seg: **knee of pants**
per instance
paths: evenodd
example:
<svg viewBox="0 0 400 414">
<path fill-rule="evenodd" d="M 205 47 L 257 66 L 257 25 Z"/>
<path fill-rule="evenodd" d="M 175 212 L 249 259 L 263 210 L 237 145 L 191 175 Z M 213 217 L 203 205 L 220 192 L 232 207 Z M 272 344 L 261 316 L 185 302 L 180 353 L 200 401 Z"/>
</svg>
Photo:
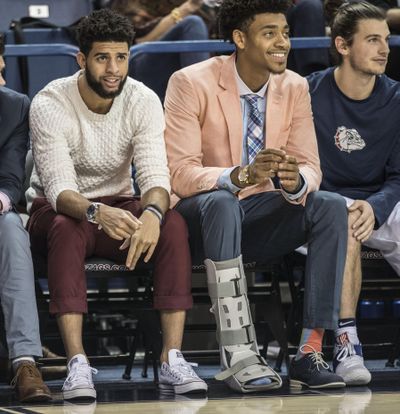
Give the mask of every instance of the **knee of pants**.
<svg viewBox="0 0 400 414">
<path fill-rule="evenodd" d="M 28 234 L 24 228 L 22 221 L 18 214 L 12 212 L 8 212 L 0 217 L 0 247 L 4 246 L 8 246 L 12 249 L 12 246 L 19 245 L 23 241 L 29 245 L 29 239 Z"/>
<path fill-rule="evenodd" d="M 177 244 L 178 247 L 182 245 L 182 243 L 188 243 L 188 231 L 186 222 L 179 212 L 175 210 L 168 210 L 165 216 L 165 220 L 163 225 L 161 229 L 161 237 L 170 243 Z"/>
<path fill-rule="evenodd" d="M 77 220 L 67 216 L 61 214 L 57 214 L 54 218 L 48 231 L 48 243 L 51 245 L 60 242 L 63 249 L 67 250 L 70 247 L 74 247 L 78 246 L 83 247 L 86 245 L 86 239 L 84 230 L 83 223 Z"/>
<path fill-rule="evenodd" d="M 181 40 L 208 40 L 208 30 L 206 25 L 204 21 L 201 17 L 195 15 L 191 15 L 186 17 L 179 23 L 177 23 L 182 25 L 182 36 Z"/>
<path fill-rule="evenodd" d="M 241 226 L 243 216 L 243 212 L 238 201 L 237 197 L 228 191 L 224 190 L 218 190 L 216 191 L 210 192 L 201 205 L 201 214 L 203 227 L 206 226 L 218 227 L 233 226 Z"/>
<path fill-rule="evenodd" d="M 347 211 L 346 202 L 342 196 L 338 194 L 325 191 L 315 191 L 317 192 L 310 193 L 307 197 L 306 205 L 306 209 L 312 208 L 312 214 L 317 214 L 322 215 L 325 219 L 337 224 L 341 223 L 345 226 L 347 232 L 348 215 Z"/>
</svg>

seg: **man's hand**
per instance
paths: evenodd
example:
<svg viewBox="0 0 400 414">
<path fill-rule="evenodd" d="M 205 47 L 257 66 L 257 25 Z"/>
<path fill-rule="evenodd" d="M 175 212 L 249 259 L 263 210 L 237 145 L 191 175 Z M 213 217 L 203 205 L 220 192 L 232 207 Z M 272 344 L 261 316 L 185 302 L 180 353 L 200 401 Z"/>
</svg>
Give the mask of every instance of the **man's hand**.
<svg viewBox="0 0 400 414">
<path fill-rule="evenodd" d="M 364 242 L 369 238 L 374 228 L 375 224 L 375 218 L 373 210 L 371 205 L 367 201 L 361 200 L 355 200 L 348 209 L 349 212 L 353 212 L 359 210 L 361 214 L 359 216 L 351 227 L 353 232 L 353 237 L 355 237 L 357 241 Z"/>
<path fill-rule="evenodd" d="M 285 147 L 281 147 L 281 150 L 285 152 L 285 156 L 283 157 L 282 161 L 278 166 L 277 176 L 279 177 L 281 186 L 285 191 L 293 193 L 299 188 L 301 181 L 297 160 L 294 156 L 286 155 L 286 151 Z"/>
<path fill-rule="evenodd" d="M 126 248 L 130 245 L 126 261 L 126 266 L 132 270 L 136 267 L 137 262 L 142 254 L 146 254 L 144 260 L 145 264 L 149 261 L 153 254 L 159 239 L 160 233 L 160 220 L 150 211 L 145 210 L 140 217 L 142 224 L 140 227 L 131 237 L 127 238 L 120 248 L 122 250 Z"/>
<path fill-rule="evenodd" d="M 109 237 L 117 240 L 121 240 L 129 238 L 140 228 L 142 223 L 129 211 L 101 204 L 98 212 L 96 215 L 96 220 L 99 224 L 99 228 L 101 227 Z"/>
<path fill-rule="evenodd" d="M 258 153 L 255 159 L 252 164 L 250 164 L 249 170 L 250 182 L 254 184 L 262 183 L 266 181 L 267 179 L 275 177 L 279 167 L 279 165 L 284 159 L 286 155 L 285 151 L 278 149 L 273 149 L 271 148 L 262 150 Z"/>
</svg>

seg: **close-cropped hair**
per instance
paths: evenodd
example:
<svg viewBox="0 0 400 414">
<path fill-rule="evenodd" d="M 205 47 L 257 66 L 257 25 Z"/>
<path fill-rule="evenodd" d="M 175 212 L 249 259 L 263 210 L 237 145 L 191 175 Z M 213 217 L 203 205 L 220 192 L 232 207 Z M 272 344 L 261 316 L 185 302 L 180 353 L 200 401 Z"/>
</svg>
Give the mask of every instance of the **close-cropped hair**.
<svg viewBox="0 0 400 414">
<path fill-rule="evenodd" d="M 132 44 L 135 34 L 133 24 L 125 17 L 109 9 L 104 8 L 93 12 L 88 16 L 84 17 L 80 22 L 77 28 L 77 39 L 80 50 L 86 57 L 88 55 L 94 42 L 127 42 L 129 49 Z"/>
<path fill-rule="evenodd" d="M 4 38 L 4 34 L 0 32 L 0 55 L 3 55 L 5 50 Z"/>
<path fill-rule="evenodd" d="M 219 28 L 220 36 L 225 40 L 233 42 L 232 34 L 234 30 L 238 30 L 246 32 L 251 23 L 253 22 L 257 14 L 268 13 L 281 13 L 286 15 L 293 2 L 290 0 L 223 0 L 220 6 L 217 19 Z"/>
<path fill-rule="evenodd" d="M 343 58 L 338 52 L 335 46 L 335 39 L 339 36 L 343 38 L 347 45 L 351 46 L 354 36 L 358 30 L 358 25 L 361 20 L 373 19 L 378 20 L 386 20 L 386 13 L 383 9 L 364 1 L 325 0 L 325 14 L 331 29 L 331 53 L 338 64 L 342 64 Z"/>
</svg>

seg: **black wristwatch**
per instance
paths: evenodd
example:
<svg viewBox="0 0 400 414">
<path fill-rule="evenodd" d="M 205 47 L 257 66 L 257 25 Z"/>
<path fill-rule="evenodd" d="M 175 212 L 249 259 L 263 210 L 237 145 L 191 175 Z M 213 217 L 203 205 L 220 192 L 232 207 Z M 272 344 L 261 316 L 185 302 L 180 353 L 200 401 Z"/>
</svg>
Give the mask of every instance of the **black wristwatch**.
<svg viewBox="0 0 400 414">
<path fill-rule="evenodd" d="M 90 204 L 86 212 L 86 217 L 88 222 L 89 221 L 91 223 L 98 224 L 98 222 L 96 220 L 96 215 L 99 210 L 101 203 L 93 202 L 94 203 Z"/>
</svg>

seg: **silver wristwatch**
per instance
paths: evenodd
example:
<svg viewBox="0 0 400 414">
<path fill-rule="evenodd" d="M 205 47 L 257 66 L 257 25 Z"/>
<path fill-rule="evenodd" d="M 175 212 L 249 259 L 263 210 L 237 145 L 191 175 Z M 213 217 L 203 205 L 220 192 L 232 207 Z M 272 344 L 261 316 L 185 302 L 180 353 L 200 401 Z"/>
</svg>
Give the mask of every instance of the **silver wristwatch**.
<svg viewBox="0 0 400 414">
<path fill-rule="evenodd" d="M 96 215 L 99 210 L 101 203 L 93 202 L 94 203 L 90 204 L 86 212 L 86 217 L 88 222 L 89 221 L 91 223 L 98 224 L 98 222 L 96 220 Z"/>
</svg>

